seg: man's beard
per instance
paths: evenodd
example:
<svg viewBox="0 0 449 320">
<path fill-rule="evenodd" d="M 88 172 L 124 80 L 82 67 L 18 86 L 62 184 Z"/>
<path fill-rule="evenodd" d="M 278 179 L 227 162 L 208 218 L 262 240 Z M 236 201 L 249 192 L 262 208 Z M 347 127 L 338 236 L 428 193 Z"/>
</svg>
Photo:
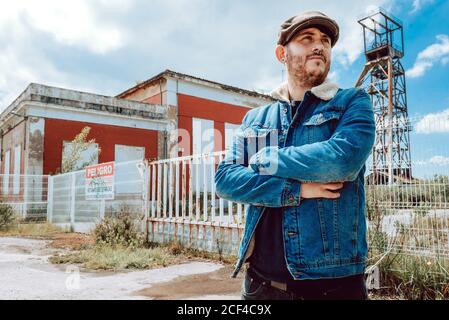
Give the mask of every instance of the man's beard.
<svg viewBox="0 0 449 320">
<path fill-rule="evenodd" d="M 323 83 L 326 78 L 330 68 L 330 63 L 324 62 L 326 65 L 324 72 L 320 73 L 316 73 L 308 72 L 306 69 L 303 57 L 294 57 L 293 55 L 289 55 L 287 62 L 287 70 L 290 77 L 295 83 L 303 87 L 310 88 L 317 86 Z"/>
</svg>

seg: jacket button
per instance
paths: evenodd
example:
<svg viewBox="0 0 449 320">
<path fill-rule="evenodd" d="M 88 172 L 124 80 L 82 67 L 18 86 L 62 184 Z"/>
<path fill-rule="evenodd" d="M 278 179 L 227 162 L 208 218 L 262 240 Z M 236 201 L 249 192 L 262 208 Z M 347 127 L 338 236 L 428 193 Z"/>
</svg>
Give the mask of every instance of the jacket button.
<svg viewBox="0 0 449 320">
<path fill-rule="evenodd" d="M 284 108 L 283 111 L 285 113 L 287 113 L 288 109 L 287 111 L 287 108 Z"/>
</svg>

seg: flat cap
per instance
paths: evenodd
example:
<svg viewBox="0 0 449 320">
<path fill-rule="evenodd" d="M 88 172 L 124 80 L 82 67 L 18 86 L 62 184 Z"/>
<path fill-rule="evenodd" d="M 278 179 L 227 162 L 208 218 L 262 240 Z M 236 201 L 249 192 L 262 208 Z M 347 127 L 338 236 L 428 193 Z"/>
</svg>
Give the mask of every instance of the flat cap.
<svg viewBox="0 0 449 320">
<path fill-rule="evenodd" d="M 339 37 L 339 27 L 336 21 L 333 20 L 323 13 L 316 11 L 307 11 L 309 12 L 304 12 L 290 18 L 283 23 L 279 32 L 278 45 L 285 45 L 292 39 L 295 34 L 301 30 L 308 28 L 315 27 L 319 29 L 323 32 L 329 35 L 331 39 L 332 47 L 334 46 L 337 41 Z"/>
</svg>

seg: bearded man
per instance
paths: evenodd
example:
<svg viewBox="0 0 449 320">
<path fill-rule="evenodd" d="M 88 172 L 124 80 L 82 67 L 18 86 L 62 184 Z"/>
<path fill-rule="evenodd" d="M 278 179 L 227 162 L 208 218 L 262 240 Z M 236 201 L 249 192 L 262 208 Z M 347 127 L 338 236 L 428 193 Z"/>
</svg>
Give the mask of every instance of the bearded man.
<svg viewBox="0 0 449 320">
<path fill-rule="evenodd" d="M 245 227 L 233 276 L 246 264 L 242 290 L 242 299 L 368 299 L 364 280 L 367 252 L 364 181 L 365 163 L 374 144 L 375 132 L 374 116 L 369 95 L 361 88 L 342 89 L 326 80 L 331 64 L 331 52 L 339 37 L 338 23 L 319 11 L 301 13 L 285 21 L 281 26 L 275 53 L 277 60 L 286 65 L 287 81 L 271 93 L 275 101 L 268 105 L 250 110 L 246 115 L 223 161 L 219 164 L 215 177 L 216 192 L 221 198 L 245 204 Z"/>
</svg>

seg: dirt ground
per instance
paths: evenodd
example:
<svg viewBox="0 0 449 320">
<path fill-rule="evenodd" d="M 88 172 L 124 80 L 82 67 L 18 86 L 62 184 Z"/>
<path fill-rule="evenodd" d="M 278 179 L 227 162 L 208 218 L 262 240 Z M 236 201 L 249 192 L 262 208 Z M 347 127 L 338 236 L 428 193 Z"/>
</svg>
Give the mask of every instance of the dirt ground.
<svg viewBox="0 0 449 320">
<path fill-rule="evenodd" d="M 92 238 L 88 235 L 79 233 L 58 233 L 53 235 L 49 238 L 50 242 L 49 247 L 59 249 L 65 249 L 78 250 L 84 245 L 92 244 L 94 242 Z"/>
<path fill-rule="evenodd" d="M 179 277 L 169 282 L 159 283 L 142 290 L 136 294 L 149 297 L 158 300 L 189 299 L 203 299 L 207 298 L 212 299 L 239 299 L 240 297 L 239 293 L 242 280 L 242 276 L 241 272 L 237 278 L 230 278 L 230 274 L 232 270 L 232 265 L 227 265 L 214 272 L 201 274 L 197 274 Z"/>
<path fill-rule="evenodd" d="M 71 248 L 77 248 L 89 241 L 84 235 L 74 234 L 53 235 L 50 240 L 9 237 L 0 237 L 0 299 L 61 299 L 65 300 L 92 299 L 187 299 L 240 299 L 240 279 L 229 279 L 230 266 L 211 261 L 191 259 L 189 262 L 151 270 L 117 272 L 105 271 L 90 272 L 82 270 L 73 265 L 54 265 L 48 262 L 48 258 L 55 253 L 62 253 Z"/>
</svg>

